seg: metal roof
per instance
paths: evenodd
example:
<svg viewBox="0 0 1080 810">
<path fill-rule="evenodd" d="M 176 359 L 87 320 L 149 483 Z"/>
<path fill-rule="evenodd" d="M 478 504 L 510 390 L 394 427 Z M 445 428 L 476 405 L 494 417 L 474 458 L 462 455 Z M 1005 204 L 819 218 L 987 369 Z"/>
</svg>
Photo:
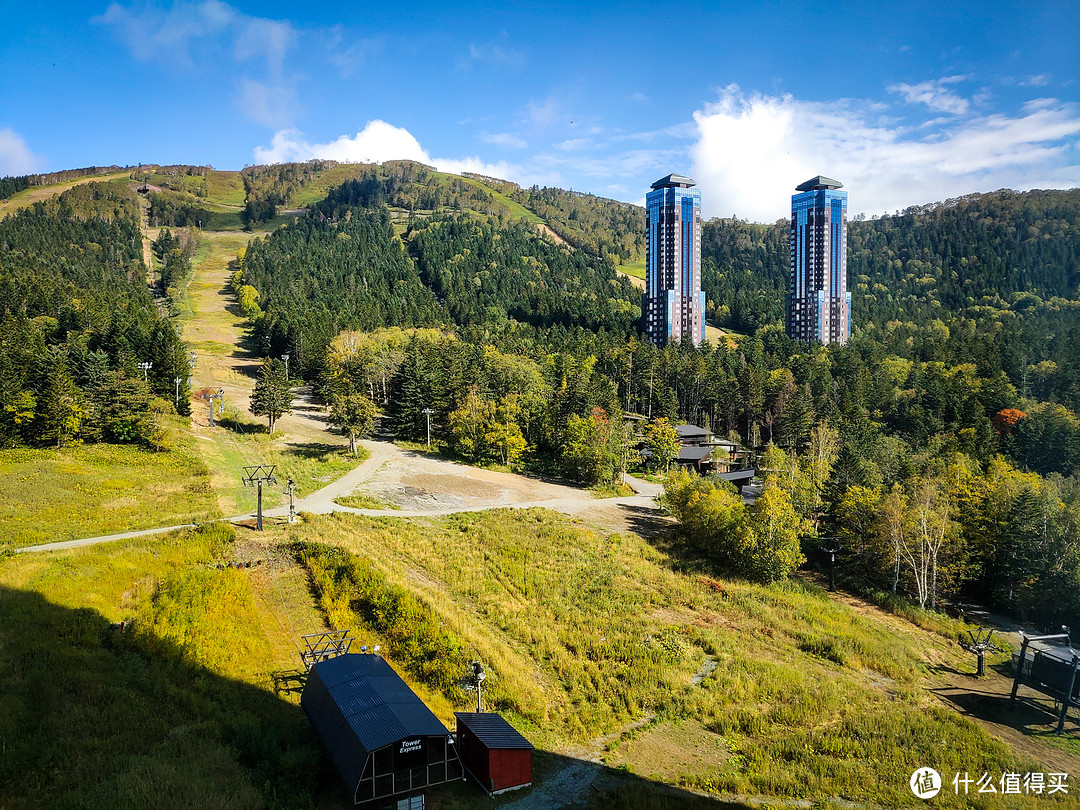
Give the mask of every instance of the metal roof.
<svg viewBox="0 0 1080 810">
<path fill-rule="evenodd" d="M 691 187 L 696 185 L 695 181 L 687 177 L 674 173 L 672 173 L 658 180 L 651 185 L 652 190 L 670 186 Z"/>
<path fill-rule="evenodd" d="M 678 461 L 683 462 L 698 462 L 711 454 L 711 447 L 707 446 L 695 446 L 691 445 L 682 447 L 678 456 Z"/>
<path fill-rule="evenodd" d="M 449 736 L 449 731 L 380 655 L 350 653 L 316 663 L 310 671 L 301 699 L 301 705 L 347 785 L 354 788 L 359 780 L 368 755 L 376 750 L 406 739 L 428 736 Z"/>
<path fill-rule="evenodd" d="M 752 479 L 756 474 L 755 468 L 744 468 L 744 469 L 729 471 L 716 474 L 716 477 L 722 480 L 734 482 L 739 480 L 746 481 Z"/>
<path fill-rule="evenodd" d="M 506 721 L 501 715 L 494 713 L 477 713 L 455 712 L 455 716 L 458 720 L 459 724 L 467 728 L 489 749 L 534 749 L 533 745 Z"/>
<path fill-rule="evenodd" d="M 693 425 L 680 425 L 676 427 L 677 435 L 681 437 L 704 436 L 708 435 L 708 431 L 700 427 Z"/>
<path fill-rule="evenodd" d="M 827 177 L 822 175 L 819 175 L 795 187 L 797 191 L 806 191 L 822 189 L 837 189 L 842 188 L 843 184 L 839 181 Z"/>
</svg>

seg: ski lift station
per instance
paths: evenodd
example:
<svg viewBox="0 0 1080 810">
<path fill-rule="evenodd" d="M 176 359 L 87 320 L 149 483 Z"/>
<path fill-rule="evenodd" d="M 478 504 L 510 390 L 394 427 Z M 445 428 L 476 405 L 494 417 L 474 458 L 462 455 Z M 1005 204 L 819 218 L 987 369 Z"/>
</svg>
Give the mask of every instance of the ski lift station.
<svg viewBox="0 0 1080 810">
<path fill-rule="evenodd" d="M 392 804 L 392 799 L 421 792 L 427 787 L 465 778 L 451 733 L 380 655 L 349 653 L 317 662 L 310 669 L 301 698 L 301 705 L 326 751 L 356 803 L 373 807 Z"/>
<path fill-rule="evenodd" d="M 339 646 L 313 655 L 300 704 L 355 803 L 370 808 L 424 806 L 422 794 L 427 788 L 466 777 L 467 772 L 491 795 L 531 784 L 532 745 L 497 713 L 457 713 L 457 740 L 381 656 L 373 653 L 334 653 L 348 648 Z M 327 645 L 321 637 L 315 647 L 317 652 Z"/>
</svg>

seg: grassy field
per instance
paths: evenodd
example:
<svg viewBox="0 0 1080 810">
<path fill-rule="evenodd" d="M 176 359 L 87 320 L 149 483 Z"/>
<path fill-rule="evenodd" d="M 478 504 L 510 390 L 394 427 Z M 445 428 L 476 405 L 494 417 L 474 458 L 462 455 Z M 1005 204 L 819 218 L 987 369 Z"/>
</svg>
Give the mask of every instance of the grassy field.
<svg viewBox="0 0 1080 810">
<path fill-rule="evenodd" d="M 630 277 L 642 280 L 646 280 L 646 262 L 644 256 L 638 260 L 618 265 L 615 269 L 619 272 Z"/>
<path fill-rule="evenodd" d="M 674 560 L 634 535 L 601 536 L 544 510 L 494 511 L 423 521 L 348 516 L 314 517 L 291 535 L 353 550 L 392 587 L 403 588 L 433 615 L 465 657 L 478 655 L 490 672 L 489 700 L 542 748 L 558 751 L 645 719 L 646 726 L 610 744 L 607 759 L 611 765 L 690 788 L 727 794 L 820 798 L 834 796 L 895 806 L 911 797 L 906 780 L 916 767 L 930 765 L 941 771 L 1037 771 L 1038 764 L 1016 755 L 970 721 L 945 708 L 924 690 L 936 668 L 969 666 L 953 636 L 930 633 L 882 612 L 858 612 L 799 580 L 766 587 L 679 569 Z M 347 622 L 395 656 L 395 642 L 365 618 L 368 596 L 338 602 L 337 622 Z M 664 745 L 709 751 L 700 761 L 689 756 L 679 773 L 656 773 L 657 737 Z M 444 718 L 455 708 L 453 695 L 419 685 L 430 705 Z M 706 673 L 699 688 L 691 685 L 694 673 Z M 964 805 L 941 794 L 939 805 Z M 948 634 L 960 625 L 944 623 Z"/>
<path fill-rule="evenodd" d="M 172 431 L 178 447 L 168 452 L 156 452 L 131 446 L 96 444 L 61 449 L 32 448 L 0 450 L 0 475 L 5 482 L 5 497 L 0 500 L 0 539 L 16 547 L 208 520 L 221 516 L 212 490 L 206 466 L 178 425 Z"/>
<path fill-rule="evenodd" d="M 341 497 L 335 499 L 335 503 L 351 508 L 384 510 L 389 509 L 398 510 L 402 507 L 368 494 L 358 493 L 353 494 Z"/>
<path fill-rule="evenodd" d="M 193 196 L 193 202 L 211 208 L 215 206 L 224 206 L 241 209 L 245 203 L 245 190 L 240 171 L 223 171 L 211 170 L 205 177 L 198 175 L 179 175 L 156 173 L 149 176 L 147 182 L 151 185 L 187 193 Z"/>
<path fill-rule="evenodd" d="M 267 685 L 268 646 L 247 574 L 235 569 L 219 570 L 212 563 L 231 554 L 232 528 L 220 526 L 192 532 L 83 550 L 67 554 L 24 555 L 0 561 L 0 702 L 0 807 L 182 807 L 236 808 L 312 806 L 319 759 L 306 721 L 296 706 L 275 696 Z M 135 620 L 125 633 L 109 627 L 120 619 Z"/>
<path fill-rule="evenodd" d="M 31 187 L 17 193 L 6 200 L 0 200 L 0 219 L 10 213 L 50 198 L 77 185 L 93 182 L 104 182 L 108 181 L 125 182 L 129 181 L 129 172 L 124 171 L 116 173 L 103 175 L 81 177 L 73 180 Z"/>
<path fill-rule="evenodd" d="M 537 774 L 556 781 L 563 769 L 583 768 L 578 752 L 601 750 L 607 766 L 594 765 L 597 781 L 579 805 L 592 808 L 717 807 L 686 789 L 722 795 L 822 800 L 833 796 L 890 807 L 908 804 L 907 778 L 916 767 L 990 772 L 1041 770 L 929 695 L 938 670 L 971 666 L 955 645 L 956 621 L 934 619 L 938 634 L 866 605 L 857 609 L 800 580 L 767 587 L 716 577 L 632 534 L 604 536 L 546 510 L 496 510 L 427 520 L 321 515 L 259 535 L 223 525 L 72 551 L 0 558 L 0 660 L 0 805 L 169 806 L 259 807 L 339 807 L 340 791 L 291 695 L 274 695 L 271 672 L 296 666 L 295 637 L 327 625 L 350 628 L 362 643 L 376 644 L 445 721 L 474 698 L 455 686 L 460 665 L 478 657 L 489 670 L 485 704 L 500 710 L 537 745 Z M 1045 797 L 1006 802 L 991 796 L 957 802 L 949 790 L 935 800 L 936 807 L 1062 806 Z M 429 807 L 451 810 L 476 806 L 476 789 L 463 785 L 429 793 Z M 122 619 L 136 621 L 122 637 L 107 626 Z M 231 559 L 256 563 L 250 570 L 222 566 Z"/>
<path fill-rule="evenodd" d="M 241 232 L 202 232 L 193 258 L 191 279 L 180 306 L 184 337 L 197 355 L 193 388 L 208 387 L 225 391 L 225 414 L 217 414 L 217 426 L 209 428 L 208 404 L 200 401 L 193 404 L 193 429 L 197 450 L 210 472 L 210 480 L 222 512 L 229 515 L 254 510 L 256 503 L 256 490 L 242 486 L 242 466 L 258 464 L 277 464 L 278 487 L 264 489 L 264 508 L 282 504 L 282 490 L 289 477 L 295 481 L 297 497 L 302 497 L 331 482 L 364 459 L 347 456 L 345 439 L 325 431 L 324 426 L 289 415 L 279 421 L 279 432 L 273 437 L 266 435 L 266 420 L 257 419 L 247 410 L 259 362 L 241 347 L 247 323 L 230 308 L 234 297 L 226 288 L 229 263 L 254 235 Z"/>
</svg>

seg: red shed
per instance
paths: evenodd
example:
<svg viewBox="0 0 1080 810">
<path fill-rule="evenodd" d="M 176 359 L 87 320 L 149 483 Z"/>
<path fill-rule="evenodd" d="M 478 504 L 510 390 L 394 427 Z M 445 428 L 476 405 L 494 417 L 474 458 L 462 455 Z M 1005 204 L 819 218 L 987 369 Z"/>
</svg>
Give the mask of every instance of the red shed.
<svg viewBox="0 0 1080 810">
<path fill-rule="evenodd" d="M 455 714 L 457 721 L 457 751 L 468 773 L 474 777 L 490 796 L 530 785 L 532 781 L 532 752 L 534 747 L 500 715 L 493 713 L 470 713 L 460 712 Z"/>
</svg>

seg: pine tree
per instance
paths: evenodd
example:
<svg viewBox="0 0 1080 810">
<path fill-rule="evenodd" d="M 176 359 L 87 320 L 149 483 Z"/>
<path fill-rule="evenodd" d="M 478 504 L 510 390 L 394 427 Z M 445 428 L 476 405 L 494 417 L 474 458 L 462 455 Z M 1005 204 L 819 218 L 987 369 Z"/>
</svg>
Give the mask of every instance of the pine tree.
<svg viewBox="0 0 1080 810">
<path fill-rule="evenodd" d="M 269 434 L 273 433 L 277 421 L 280 416 L 291 411 L 292 396 L 285 373 L 284 365 L 276 360 L 266 360 L 263 365 L 250 400 L 250 411 L 257 416 L 267 416 L 269 424 Z"/>
<path fill-rule="evenodd" d="M 81 394 L 71 377 L 66 365 L 62 361 L 53 364 L 48 376 L 44 391 L 38 403 L 38 423 L 40 427 L 39 437 L 43 440 L 49 442 L 55 441 L 58 450 L 78 434 L 85 414 Z"/>
</svg>

